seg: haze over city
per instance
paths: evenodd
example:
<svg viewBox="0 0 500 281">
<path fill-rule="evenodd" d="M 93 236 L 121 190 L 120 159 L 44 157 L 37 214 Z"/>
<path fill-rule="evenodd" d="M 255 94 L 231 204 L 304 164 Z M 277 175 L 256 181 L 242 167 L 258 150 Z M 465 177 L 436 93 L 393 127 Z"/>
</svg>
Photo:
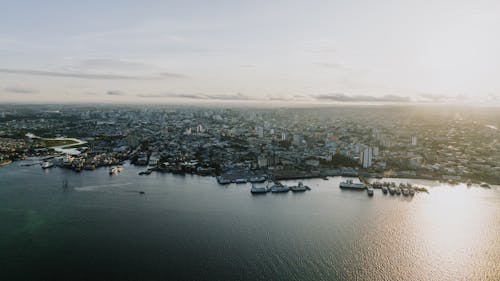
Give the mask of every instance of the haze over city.
<svg viewBox="0 0 500 281">
<path fill-rule="evenodd" d="M 422 1 L 398 2 L 384 1 L 93 1 L 45 1 L 43 5 L 36 1 L 3 1 L 0 22 L 0 101 L 10 103 L 212 103 L 229 102 L 278 104 L 427 103 L 499 105 L 500 85 L 500 1 Z"/>
</svg>

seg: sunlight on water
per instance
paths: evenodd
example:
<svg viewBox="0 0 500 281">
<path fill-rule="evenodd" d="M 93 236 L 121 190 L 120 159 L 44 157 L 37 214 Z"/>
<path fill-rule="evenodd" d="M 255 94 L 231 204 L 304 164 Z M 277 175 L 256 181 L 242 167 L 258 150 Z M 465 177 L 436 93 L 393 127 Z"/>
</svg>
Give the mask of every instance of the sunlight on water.
<svg viewBox="0 0 500 281">
<path fill-rule="evenodd" d="M 485 272 L 484 268 L 490 267 L 481 263 L 488 262 L 483 256 L 494 255 L 490 247 L 500 246 L 498 234 L 499 228 L 499 213 L 495 211 L 495 203 L 477 199 L 485 196 L 492 191 L 475 188 L 468 189 L 465 185 L 451 187 L 444 185 L 432 189 L 432 195 L 424 202 L 413 220 L 418 234 L 417 240 L 424 251 L 428 252 L 423 261 L 433 270 L 428 272 L 430 277 L 435 276 L 434 272 L 441 276 L 456 277 L 461 276 L 470 280 L 484 280 L 490 274 L 498 273 L 498 266 L 491 268 L 491 272 Z M 482 272 L 477 268 L 483 268 Z"/>
</svg>

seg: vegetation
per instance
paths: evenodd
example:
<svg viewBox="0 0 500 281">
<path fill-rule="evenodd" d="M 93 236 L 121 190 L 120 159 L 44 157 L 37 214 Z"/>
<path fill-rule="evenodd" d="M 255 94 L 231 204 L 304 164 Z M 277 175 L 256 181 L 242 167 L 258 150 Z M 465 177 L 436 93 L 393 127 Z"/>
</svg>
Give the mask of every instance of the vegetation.
<svg viewBox="0 0 500 281">
<path fill-rule="evenodd" d="M 79 142 L 72 140 L 67 140 L 49 139 L 44 139 L 43 142 L 46 148 L 47 147 L 53 147 L 67 145 L 76 144 Z"/>
</svg>

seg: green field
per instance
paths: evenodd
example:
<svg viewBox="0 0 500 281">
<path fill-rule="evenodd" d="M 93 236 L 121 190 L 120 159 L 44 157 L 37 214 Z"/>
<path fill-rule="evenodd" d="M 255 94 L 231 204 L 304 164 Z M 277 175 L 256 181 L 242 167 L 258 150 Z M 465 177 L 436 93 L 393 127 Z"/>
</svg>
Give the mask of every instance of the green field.
<svg viewBox="0 0 500 281">
<path fill-rule="evenodd" d="M 46 147 L 53 147 L 66 145 L 77 144 L 78 142 L 71 140 L 64 140 L 48 139 L 44 139 L 43 141 Z"/>
</svg>

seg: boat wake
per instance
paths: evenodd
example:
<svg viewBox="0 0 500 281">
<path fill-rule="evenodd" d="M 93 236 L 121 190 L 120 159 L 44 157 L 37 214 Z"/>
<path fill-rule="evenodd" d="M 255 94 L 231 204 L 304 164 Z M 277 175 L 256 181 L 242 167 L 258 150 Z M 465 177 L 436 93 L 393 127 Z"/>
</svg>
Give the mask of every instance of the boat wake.
<svg viewBox="0 0 500 281">
<path fill-rule="evenodd" d="M 102 185 L 92 185 L 79 187 L 75 187 L 74 190 L 79 191 L 91 191 L 96 190 L 101 188 L 110 187 L 118 187 L 132 185 L 132 182 L 127 182 L 125 183 L 106 184 Z"/>
</svg>

